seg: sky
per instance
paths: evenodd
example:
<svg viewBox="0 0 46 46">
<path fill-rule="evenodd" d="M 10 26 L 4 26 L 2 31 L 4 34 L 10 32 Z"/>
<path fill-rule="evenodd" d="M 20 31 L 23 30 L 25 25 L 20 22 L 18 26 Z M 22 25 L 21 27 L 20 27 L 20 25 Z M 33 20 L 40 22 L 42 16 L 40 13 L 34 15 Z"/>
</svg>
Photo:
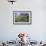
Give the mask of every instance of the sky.
<svg viewBox="0 0 46 46">
<path fill-rule="evenodd" d="M 26 12 L 28 11 L 24 12 L 18 11 L 20 12 L 13 12 L 17 15 L 15 16 L 20 16 L 21 13 L 26 14 L 30 14 L 28 15 L 32 16 L 32 13 L 30 12 Z"/>
</svg>

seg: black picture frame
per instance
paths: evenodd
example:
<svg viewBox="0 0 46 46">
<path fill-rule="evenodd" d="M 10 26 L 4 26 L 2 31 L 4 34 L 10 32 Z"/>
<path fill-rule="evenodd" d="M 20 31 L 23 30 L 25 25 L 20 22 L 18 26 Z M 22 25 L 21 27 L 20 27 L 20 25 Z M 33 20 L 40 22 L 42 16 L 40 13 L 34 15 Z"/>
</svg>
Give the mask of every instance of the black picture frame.
<svg viewBox="0 0 46 46">
<path fill-rule="evenodd" d="M 32 11 L 13 11 L 13 24 L 16 25 L 26 25 L 29 24 L 27 25 L 31 24 L 32 26 Z"/>
</svg>

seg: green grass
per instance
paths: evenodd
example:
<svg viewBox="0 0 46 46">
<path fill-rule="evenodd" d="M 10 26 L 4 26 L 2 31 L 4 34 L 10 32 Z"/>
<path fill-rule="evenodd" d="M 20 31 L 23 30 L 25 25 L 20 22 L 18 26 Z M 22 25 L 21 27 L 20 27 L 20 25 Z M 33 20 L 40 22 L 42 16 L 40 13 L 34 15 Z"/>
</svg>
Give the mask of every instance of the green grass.
<svg viewBox="0 0 46 46">
<path fill-rule="evenodd" d="M 29 22 L 29 16 L 16 16 L 15 21 L 16 22 Z"/>
</svg>

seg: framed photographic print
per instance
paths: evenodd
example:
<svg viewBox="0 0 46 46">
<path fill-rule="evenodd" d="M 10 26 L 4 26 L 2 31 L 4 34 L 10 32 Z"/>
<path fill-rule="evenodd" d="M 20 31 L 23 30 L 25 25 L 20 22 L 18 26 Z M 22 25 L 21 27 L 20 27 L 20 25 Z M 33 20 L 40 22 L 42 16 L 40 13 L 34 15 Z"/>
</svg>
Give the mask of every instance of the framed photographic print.
<svg viewBox="0 0 46 46">
<path fill-rule="evenodd" d="M 27 25 L 28 24 L 32 24 L 32 11 L 13 11 L 13 24 L 15 24 L 19 25 L 20 23 L 20 25 L 24 24 Z"/>
</svg>

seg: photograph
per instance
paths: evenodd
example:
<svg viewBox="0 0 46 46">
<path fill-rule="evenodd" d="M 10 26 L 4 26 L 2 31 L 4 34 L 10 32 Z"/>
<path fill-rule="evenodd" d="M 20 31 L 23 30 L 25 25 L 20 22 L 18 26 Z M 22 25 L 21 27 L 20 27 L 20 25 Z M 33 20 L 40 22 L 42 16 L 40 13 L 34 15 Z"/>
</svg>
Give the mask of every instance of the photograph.
<svg viewBox="0 0 46 46">
<path fill-rule="evenodd" d="M 13 11 L 13 24 L 32 24 L 32 12 L 30 11 Z"/>
</svg>

